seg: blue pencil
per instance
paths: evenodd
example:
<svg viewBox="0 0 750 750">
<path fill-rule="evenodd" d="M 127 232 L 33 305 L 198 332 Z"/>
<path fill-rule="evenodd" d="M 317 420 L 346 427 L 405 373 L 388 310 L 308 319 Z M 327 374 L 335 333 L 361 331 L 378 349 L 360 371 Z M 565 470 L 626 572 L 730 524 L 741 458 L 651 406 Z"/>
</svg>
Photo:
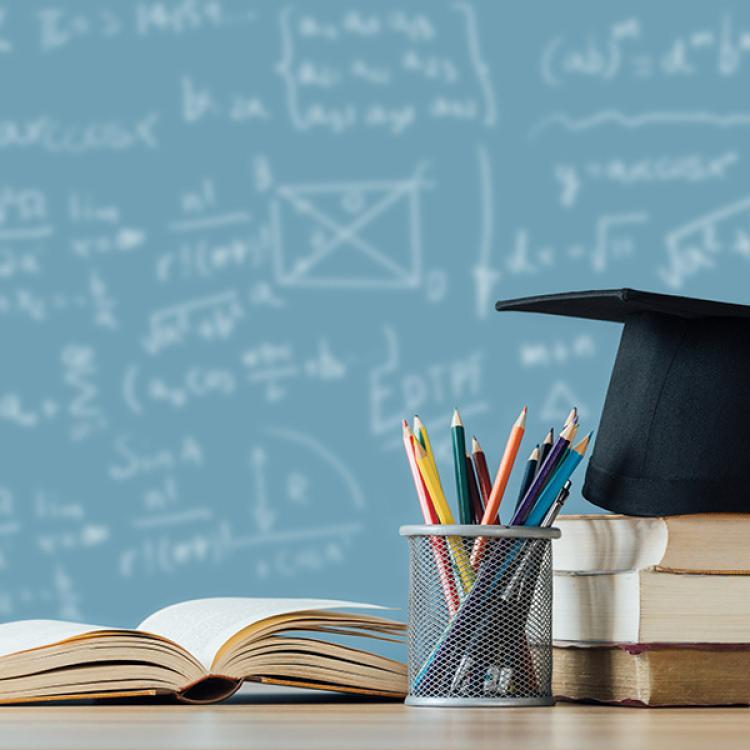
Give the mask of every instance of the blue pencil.
<svg viewBox="0 0 750 750">
<path fill-rule="evenodd" d="M 524 525 L 535 503 L 555 469 L 559 458 L 570 445 L 570 440 L 576 429 L 574 425 L 568 425 L 561 433 L 533 480 L 521 503 L 510 521 L 510 525 Z"/>
<path fill-rule="evenodd" d="M 538 465 L 540 460 L 540 447 L 538 444 L 531 453 L 527 462 L 525 472 L 521 482 L 519 494 L 516 503 L 514 511 L 517 510 L 521 503 L 533 480 Z"/>
<path fill-rule="evenodd" d="M 541 524 L 562 488 L 582 459 L 588 446 L 592 433 L 589 433 L 578 445 L 571 449 L 543 490 L 524 523 L 529 526 L 537 526 Z"/>
</svg>

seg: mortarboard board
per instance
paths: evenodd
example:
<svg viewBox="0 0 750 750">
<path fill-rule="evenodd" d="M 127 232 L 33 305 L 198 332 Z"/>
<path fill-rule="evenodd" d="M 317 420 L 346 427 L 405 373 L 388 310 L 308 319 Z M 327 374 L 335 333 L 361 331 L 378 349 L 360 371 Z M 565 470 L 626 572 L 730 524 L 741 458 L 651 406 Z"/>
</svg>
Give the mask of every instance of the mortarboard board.
<svg viewBox="0 0 750 750">
<path fill-rule="evenodd" d="M 750 306 L 623 289 L 561 293 L 497 302 L 496 310 L 533 312 L 625 323 L 582 493 L 592 503 L 616 512 L 634 515 L 669 515 L 706 512 L 750 512 Z"/>
</svg>

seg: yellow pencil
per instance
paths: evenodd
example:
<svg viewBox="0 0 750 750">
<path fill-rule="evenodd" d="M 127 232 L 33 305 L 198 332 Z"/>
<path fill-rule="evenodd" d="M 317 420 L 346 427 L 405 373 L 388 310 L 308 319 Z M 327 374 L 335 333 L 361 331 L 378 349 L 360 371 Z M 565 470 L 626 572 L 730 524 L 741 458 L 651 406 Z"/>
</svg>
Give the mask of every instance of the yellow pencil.
<svg viewBox="0 0 750 750">
<path fill-rule="evenodd" d="M 452 514 L 439 481 L 434 472 L 432 463 L 429 461 L 429 457 L 419 440 L 415 440 L 414 446 L 416 462 L 424 480 L 441 524 L 454 524 L 455 522 Z"/>
<path fill-rule="evenodd" d="M 434 454 L 426 427 L 425 426 L 418 415 L 415 415 L 413 422 L 413 431 L 418 440 L 422 445 L 426 453 L 438 483 L 440 484 L 440 479 Z"/>
<path fill-rule="evenodd" d="M 445 494 L 427 430 L 419 416 L 415 415 L 413 422 L 413 432 L 417 440 L 423 447 L 428 459 L 425 470 L 431 473 L 435 484 L 440 490 L 441 497 L 446 498 Z M 441 521 L 441 523 L 447 523 L 447 521 Z M 452 519 L 449 523 L 455 523 Z M 446 507 L 449 507 L 446 500 Z M 451 510 L 448 510 L 449 515 Z"/>
<path fill-rule="evenodd" d="M 421 442 L 417 440 L 414 445 L 416 461 L 426 485 L 441 524 L 454 525 L 454 519 L 444 495 L 438 479 L 436 480 L 429 457 Z M 461 582 L 464 593 L 468 593 L 474 582 L 475 576 L 468 557 L 459 538 L 452 536 L 447 536 L 448 542 Z"/>
</svg>

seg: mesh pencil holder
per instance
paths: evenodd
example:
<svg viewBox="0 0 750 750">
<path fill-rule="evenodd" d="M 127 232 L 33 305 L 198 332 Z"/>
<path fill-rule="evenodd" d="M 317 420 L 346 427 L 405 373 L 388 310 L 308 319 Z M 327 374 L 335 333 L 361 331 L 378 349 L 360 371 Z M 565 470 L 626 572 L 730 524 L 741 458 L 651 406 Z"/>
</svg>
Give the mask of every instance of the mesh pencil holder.
<svg viewBox="0 0 750 750">
<path fill-rule="evenodd" d="M 552 705 L 552 540 L 560 536 L 560 530 L 552 528 L 461 525 L 412 525 L 401 527 L 400 534 L 408 538 L 410 559 L 408 646 L 408 704 L 428 706 L 515 706 Z"/>
</svg>

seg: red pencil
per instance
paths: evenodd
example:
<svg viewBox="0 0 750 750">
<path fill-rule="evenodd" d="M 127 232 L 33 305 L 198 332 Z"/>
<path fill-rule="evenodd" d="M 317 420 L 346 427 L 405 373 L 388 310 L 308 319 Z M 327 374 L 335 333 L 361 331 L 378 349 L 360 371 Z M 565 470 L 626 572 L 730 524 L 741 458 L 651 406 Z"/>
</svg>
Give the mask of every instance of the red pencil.
<svg viewBox="0 0 750 750">
<path fill-rule="evenodd" d="M 484 511 L 484 507 L 481 499 L 472 461 L 468 453 L 465 453 L 465 460 L 469 495 L 472 512 L 472 520 L 474 524 L 480 524 Z"/>
<path fill-rule="evenodd" d="M 473 461 L 480 488 L 482 501 L 485 507 L 491 494 L 492 488 L 492 482 L 485 455 L 476 437 L 472 437 L 472 447 Z"/>
</svg>

